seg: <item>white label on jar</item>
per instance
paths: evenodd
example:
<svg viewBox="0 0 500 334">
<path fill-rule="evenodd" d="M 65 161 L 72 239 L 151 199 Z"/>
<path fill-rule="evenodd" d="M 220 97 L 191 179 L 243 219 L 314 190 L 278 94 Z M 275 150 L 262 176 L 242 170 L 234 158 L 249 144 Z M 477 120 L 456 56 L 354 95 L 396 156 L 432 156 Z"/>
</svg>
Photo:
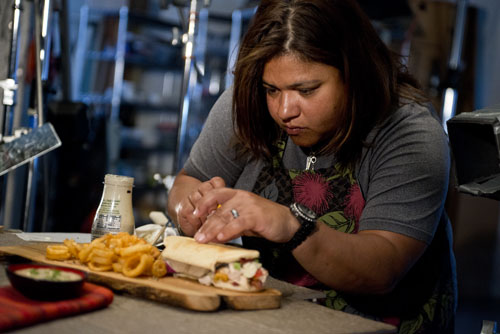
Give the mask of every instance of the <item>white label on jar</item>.
<svg viewBox="0 0 500 334">
<path fill-rule="evenodd" d="M 103 214 L 99 213 L 96 218 L 93 225 L 92 232 L 92 239 L 94 239 L 104 235 L 108 233 L 116 234 L 116 233 L 120 232 L 121 224 L 121 215 Z"/>
<path fill-rule="evenodd" d="M 120 214 L 119 207 L 120 209 L 120 200 L 116 199 L 103 199 L 101 204 L 99 208 L 99 213 L 102 214 L 106 213 L 118 215 Z"/>
</svg>

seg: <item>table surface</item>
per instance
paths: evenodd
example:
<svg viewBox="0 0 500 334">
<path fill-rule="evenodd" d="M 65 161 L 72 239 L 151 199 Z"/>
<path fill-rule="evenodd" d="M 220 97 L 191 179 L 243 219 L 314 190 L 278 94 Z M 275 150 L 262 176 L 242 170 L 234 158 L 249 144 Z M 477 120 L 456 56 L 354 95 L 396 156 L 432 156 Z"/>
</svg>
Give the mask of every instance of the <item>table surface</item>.
<svg viewBox="0 0 500 334">
<path fill-rule="evenodd" d="M 297 287 L 281 281 L 273 280 L 273 287 L 283 292 L 281 307 L 274 310 L 240 311 L 224 309 L 213 312 L 201 312 L 191 311 L 115 292 L 114 300 L 107 308 L 87 313 L 38 324 L 13 331 L 11 333 L 70 333 L 74 334 L 85 333 L 149 333 L 155 330 L 164 331 L 171 333 L 212 333 L 217 334 L 236 331 L 240 334 L 271 333 L 331 333 L 396 333 L 396 328 L 390 325 L 327 308 L 305 300 L 316 293 L 311 290 Z M 28 243 L 13 233 L 4 232 L 0 231 L 0 245 L 4 246 L 13 245 L 22 245 Z M 6 263 L 4 262 L 0 271 L 0 286 L 9 285 L 4 269 Z"/>
</svg>

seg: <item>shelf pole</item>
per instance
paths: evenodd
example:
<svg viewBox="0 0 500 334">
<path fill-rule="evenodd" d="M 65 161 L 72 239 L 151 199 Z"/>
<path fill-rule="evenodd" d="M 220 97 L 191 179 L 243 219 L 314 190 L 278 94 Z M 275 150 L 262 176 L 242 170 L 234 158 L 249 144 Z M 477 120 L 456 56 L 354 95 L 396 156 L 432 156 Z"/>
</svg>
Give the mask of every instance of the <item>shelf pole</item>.
<svg viewBox="0 0 500 334">
<path fill-rule="evenodd" d="M 10 127 L 11 120 L 11 116 L 14 112 L 14 106 L 16 102 L 17 78 L 17 72 L 19 56 L 19 46 L 20 30 L 21 26 L 20 22 L 21 18 L 22 4 L 21 0 L 12 0 L 12 14 L 10 44 L 8 63 L 8 67 L 7 80 L 3 81 L 10 87 L 3 87 L 3 98 L 2 102 L 3 106 L 0 110 L 0 144 L 4 142 L 4 137 L 10 135 L 12 130 Z M 13 220 L 15 204 L 15 198 L 20 197 L 15 195 L 15 191 L 13 187 L 15 176 L 13 175 L 0 176 L 0 223 L 6 227 L 13 227 Z"/>
<path fill-rule="evenodd" d="M 43 67 L 48 64 L 49 52 L 49 40 L 48 27 L 50 22 L 51 0 L 34 0 L 35 32 L 34 36 L 35 40 L 35 47 L 36 53 L 35 57 L 36 79 L 36 113 L 30 115 L 30 127 L 34 129 L 43 125 L 45 120 L 44 113 L 43 88 Z M 24 208 L 23 231 L 32 231 L 33 227 L 31 223 L 31 213 L 35 202 L 33 197 L 37 190 L 37 173 L 39 170 L 39 158 L 29 161 L 26 189 L 26 194 Z M 42 7 L 43 9 L 42 13 L 39 12 Z M 48 171 L 42 171 L 44 174 Z M 44 45 L 42 46 L 42 40 Z M 48 199 L 44 198 L 44 201 Z"/>
<path fill-rule="evenodd" d="M 456 112 L 458 96 L 458 87 L 459 76 L 461 69 L 461 59 L 465 32 L 468 4 L 468 0 L 457 0 L 456 11 L 456 17 L 451 51 L 448 63 L 448 72 L 447 85 L 444 90 L 442 106 L 441 108 L 442 125 L 447 133 L 447 126 L 446 122 L 454 116 L 455 116 Z"/>
<path fill-rule="evenodd" d="M 108 158 L 107 167 L 109 172 L 114 173 L 118 173 L 118 162 L 120 154 L 120 136 L 121 124 L 119 116 L 120 114 L 120 107 L 122 95 L 125 63 L 127 35 L 129 10 L 127 6 L 121 6 L 119 13 L 119 19 L 117 37 L 113 83 L 111 102 L 111 114 L 107 121 L 107 127 L 106 131 L 107 135 Z"/>
<path fill-rule="evenodd" d="M 198 5 L 197 0 L 191 0 L 190 3 L 189 19 L 188 24 L 188 31 L 183 37 L 185 43 L 184 48 L 184 59 L 185 57 L 182 83 L 180 116 L 179 118 L 178 131 L 175 156 L 174 161 L 174 172 L 179 171 L 182 167 L 185 152 L 187 135 L 187 124 L 189 112 L 190 101 L 192 93 L 191 83 L 196 83 L 196 71 L 192 71 L 194 60 L 194 38 L 196 26 Z"/>
<path fill-rule="evenodd" d="M 1 110 L 0 121 L 0 144 L 3 140 L 3 137 L 10 134 L 9 121 L 10 120 L 9 115 L 12 113 L 16 95 L 15 94 L 17 77 L 16 73 L 18 65 L 19 47 L 18 48 L 21 10 L 21 0 L 14 0 L 13 3 L 11 27 L 10 49 L 8 61 L 8 71 L 6 85 L 1 87 L 4 89 L 3 95 L 4 94 L 2 103 L 3 105 L 3 110 Z M 7 87 L 7 82 L 9 85 L 11 87 Z"/>
<path fill-rule="evenodd" d="M 126 43 L 127 30 L 128 22 L 128 16 L 129 12 L 127 6 L 121 6 L 119 13 L 119 18 L 117 38 L 117 42 L 115 60 L 115 65 L 113 81 L 113 85 L 111 105 L 111 120 L 117 121 L 119 118 L 120 100 L 121 100 L 123 84 L 123 79 L 125 63 Z"/>
</svg>

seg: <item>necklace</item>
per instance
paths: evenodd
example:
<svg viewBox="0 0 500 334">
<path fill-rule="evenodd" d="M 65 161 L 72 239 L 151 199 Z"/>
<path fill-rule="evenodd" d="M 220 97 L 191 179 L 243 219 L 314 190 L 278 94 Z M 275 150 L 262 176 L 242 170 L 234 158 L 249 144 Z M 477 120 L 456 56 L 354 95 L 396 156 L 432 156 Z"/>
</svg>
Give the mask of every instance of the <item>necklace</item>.
<svg viewBox="0 0 500 334">
<path fill-rule="evenodd" d="M 306 164 L 306 171 L 314 171 L 314 164 L 316 163 L 317 159 L 314 152 L 310 152 L 308 156 L 307 155 Z"/>
</svg>

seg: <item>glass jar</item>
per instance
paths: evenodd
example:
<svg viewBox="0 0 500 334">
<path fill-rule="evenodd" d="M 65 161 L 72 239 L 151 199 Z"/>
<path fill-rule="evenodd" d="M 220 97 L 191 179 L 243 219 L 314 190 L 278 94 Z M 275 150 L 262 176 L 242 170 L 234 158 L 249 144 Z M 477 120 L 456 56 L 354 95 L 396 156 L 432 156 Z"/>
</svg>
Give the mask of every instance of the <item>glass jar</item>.
<svg viewBox="0 0 500 334">
<path fill-rule="evenodd" d="M 109 233 L 116 234 L 119 232 L 127 232 L 130 234 L 134 234 L 135 223 L 132 206 L 132 191 L 134 178 L 125 176 L 105 174 L 104 187 L 102 197 L 92 225 L 91 236 L 92 240 Z"/>
</svg>

